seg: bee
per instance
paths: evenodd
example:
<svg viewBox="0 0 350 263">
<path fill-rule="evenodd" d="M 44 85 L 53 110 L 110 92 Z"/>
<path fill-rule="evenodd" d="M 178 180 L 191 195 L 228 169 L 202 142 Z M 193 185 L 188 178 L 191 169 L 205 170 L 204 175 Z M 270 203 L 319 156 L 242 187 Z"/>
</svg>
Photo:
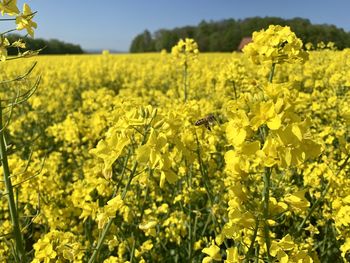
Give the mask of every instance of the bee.
<svg viewBox="0 0 350 263">
<path fill-rule="evenodd" d="M 209 114 L 209 115 L 203 118 L 198 120 L 195 122 L 195 126 L 198 126 L 203 125 L 210 131 L 211 131 L 211 127 L 209 126 L 211 125 L 216 121 L 217 121 L 214 115 L 213 114 Z"/>
<path fill-rule="evenodd" d="M 278 45 L 278 48 L 282 49 L 288 44 L 288 40 L 287 42 L 286 40 L 284 41 Z"/>
</svg>

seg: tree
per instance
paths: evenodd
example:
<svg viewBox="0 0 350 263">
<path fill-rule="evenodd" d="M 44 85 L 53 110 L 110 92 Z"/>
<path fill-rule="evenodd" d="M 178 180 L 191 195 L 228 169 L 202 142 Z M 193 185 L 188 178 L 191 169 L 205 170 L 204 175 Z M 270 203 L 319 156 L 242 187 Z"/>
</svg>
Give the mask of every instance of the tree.
<svg viewBox="0 0 350 263">
<path fill-rule="evenodd" d="M 84 53 L 84 52 L 80 46 L 81 45 L 70 44 L 72 43 L 66 43 L 56 39 L 47 40 L 41 39 L 40 38 L 36 39 L 24 37 L 24 38 L 17 34 L 13 34 L 8 36 L 8 38 L 11 43 L 18 39 L 22 38 L 26 44 L 26 48 L 22 51 L 29 50 L 38 50 L 42 49 L 39 54 L 80 54 Z M 9 55 L 13 55 L 17 54 L 17 49 L 15 48 L 9 48 L 8 53 L 9 51 Z"/>
<path fill-rule="evenodd" d="M 141 52 L 148 52 L 155 51 L 154 41 L 152 38 L 151 33 L 147 30 L 146 30 L 141 34 L 137 35 L 132 42 L 130 49 L 130 52 L 134 53 Z"/>
<path fill-rule="evenodd" d="M 129 52 L 142 52 L 159 51 L 163 49 L 170 51 L 172 47 L 177 43 L 180 38 L 194 38 L 198 45 L 201 52 L 216 52 L 220 51 L 229 52 L 236 50 L 242 38 L 251 36 L 253 32 L 266 28 L 271 24 L 284 26 L 288 25 L 304 43 L 310 42 L 315 45 L 321 41 L 326 43 L 331 41 L 334 42 L 339 49 L 350 47 L 350 33 L 333 25 L 312 25 L 308 19 L 301 18 L 285 19 L 277 17 L 252 17 L 241 20 L 228 19 L 219 21 L 202 21 L 196 26 L 187 26 L 170 30 L 165 29 L 161 29 L 155 32 L 152 37 L 151 33 L 146 30 L 142 33 L 136 36 L 132 42 Z"/>
</svg>

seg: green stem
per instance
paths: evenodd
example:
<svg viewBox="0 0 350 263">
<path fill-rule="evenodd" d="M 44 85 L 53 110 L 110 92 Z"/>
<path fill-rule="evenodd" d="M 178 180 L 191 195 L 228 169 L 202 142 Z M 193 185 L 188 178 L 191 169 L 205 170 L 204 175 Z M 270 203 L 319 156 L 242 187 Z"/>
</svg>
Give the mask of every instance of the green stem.
<svg viewBox="0 0 350 263">
<path fill-rule="evenodd" d="M 260 220 L 256 219 L 256 223 L 254 231 L 252 240 L 247 253 L 247 258 L 246 256 L 245 262 L 249 262 L 250 259 L 252 254 L 253 254 L 254 246 L 257 236 L 259 225 L 259 221 Z"/>
<path fill-rule="evenodd" d="M 270 233 L 268 222 L 269 216 L 269 204 L 270 186 L 271 168 L 265 168 L 265 170 L 263 178 L 264 183 L 263 196 L 263 207 L 264 227 L 264 235 L 268 260 L 268 262 L 271 262 L 270 247 L 271 246 Z"/>
<path fill-rule="evenodd" d="M 193 238 L 191 239 L 196 240 L 196 234 L 197 230 L 198 220 L 199 217 L 197 213 L 195 213 L 195 216 L 193 230 Z"/>
<path fill-rule="evenodd" d="M 136 244 L 135 239 L 133 233 L 130 235 L 132 235 L 133 243 L 131 253 L 130 259 L 130 263 L 134 262 L 133 261 L 134 254 L 135 250 L 135 242 Z"/>
<path fill-rule="evenodd" d="M 237 95 L 236 84 L 233 80 L 232 82 L 233 88 L 234 90 L 235 100 L 237 100 Z"/>
<path fill-rule="evenodd" d="M 188 94 L 187 96 L 188 82 L 188 69 L 187 58 L 184 65 L 183 74 L 183 78 L 184 94 L 184 100 L 186 103 L 187 99 Z"/>
<path fill-rule="evenodd" d="M 259 261 L 259 248 L 260 250 L 259 243 L 256 247 L 255 252 L 255 258 L 254 263 L 258 263 Z"/>
<path fill-rule="evenodd" d="M 15 252 L 21 263 L 22 262 L 26 262 L 26 257 L 22 234 L 20 228 L 18 213 L 15 201 L 13 188 L 10 176 L 10 172 L 8 162 L 8 158 L 6 150 L 4 130 L 3 127 L 3 119 L 1 101 L 0 102 L 0 154 L 3 171 L 5 185 L 8 197 L 8 202 L 13 230 L 13 234 L 15 242 Z"/>
<path fill-rule="evenodd" d="M 126 195 L 132 180 L 136 172 L 137 166 L 138 166 L 138 162 L 136 161 L 134 164 L 133 168 L 128 179 L 127 185 L 125 187 L 121 197 L 122 199 L 123 201 Z"/>
<path fill-rule="evenodd" d="M 98 243 L 89 261 L 89 263 L 95 262 L 95 260 L 97 256 L 101 249 L 103 243 L 110 228 L 114 220 L 110 219 L 107 224 L 104 228 L 101 235 L 100 240 L 99 238 Z"/>
<path fill-rule="evenodd" d="M 209 213 L 205 224 L 202 231 L 201 236 L 204 236 L 208 226 L 211 220 L 211 213 Z"/>
<path fill-rule="evenodd" d="M 4 36 L 4 35 L 14 31 L 16 31 L 16 29 L 13 29 L 0 33 L 0 36 Z"/>
<path fill-rule="evenodd" d="M 4 19 L 0 19 L 0 21 L 16 21 L 16 18 L 6 18 Z"/>
<path fill-rule="evenodd" d="M 190 201 L 191 203 L 191 199 L 190 197 L 188 207 L 189 219 L 188 232 L 189 230 L 188 243 L 188 262 L 191 262 L 192 258 L 192 241 L 193 237 L 192 232 L 192 207 Z M 189 195 L 191 195 L 192 185 L 192 167 L 190 167 L 189 177 L 188 175 L 187 178 L 187 182 L 189 193 Z M 186 166 L 188 167 L 187 163 L 186 161 Z"/>
<path fill-rule="evenodd" d="M 140 209 L 141 212 L 139 222 L 142 222 L 143 216 L 144 216 L 145 208 L 147 200 L 148 195 L 149 197 L 148 191 L 149 193 L 149 184 L 147 184 L 146 191 L 142 205 Z M 153 170 L 151 169 L 149 169 L 149 177 L 151 178 L 153 175 Z"/>
<path fill-rule="evenodd" d="M 330 188 L 331 184 L 331 179 L 327 184 L 320 197 L 312 206 L 308 212 L 307 216 L 304 218 L 302 222 L 297 229 L 297 234 L 299 234 L 305 224 L 315 210 L 324 199 Z M 338 176 L 343 169 L 344 169 L 350 158 L 350 154 L 349 154 L 342 165 L 341 166 L 335 177 L 339 177 Z"/>
<path fill-rule="evenodd" d="M 101 236 L 98 241 L 97 245 L 91 257 L 88 262 L 89 263 L 94 263 L 97 256 L 101 249 L 108 232 L 112 224 L 113 220 L 113 218 L 111 218 L 106 225 L 103 230 Z M 123 191 L 121 198 L 123 200 L 125 199 L 127 192 L 130 186 L 131 182 L 135 175 L 138 166 L 138 162 L 136 161 L 135 161 L 132 169 L 129 176 L 128 181 Z M 152 121 L 153 121 L 154 117 L 155 119 L 156 113 L 151 119 L 149 123 L 146 125 L 145 130 L 141 144 L 142 145 L 146 144 L 145 143 L 147 138 L 147 134 Z M 131 153 L 129 150 L 128 155 L 123 168 L 122 175 L 123 176 Z M 113 193 L 114 198 L 119 188 L 119 184 L 118 186 Z M 133 252 L 131 256 L 132 258 L 133 256 Z"/>
<path fill-rule="evenodd" d="M 274 62 L 271 67 L 271 69 L 269 77 L 269 83 L 272 83 L 274 75 L 276 65 Z"/>
<path fill-rule="evenodd" d="M 264 186 L 262 196 L 263 207 L 264 229 L 264 236 L 266 247 L 267 257 L 267 261 L 271 263 L 272 259 L 270 253 L 271 240 L 270 237 L 270 231 L 268 223 L 269 215 L 269 204 L 270 190 L 271 176 L 272 168 L 268 167 L 265 167 L 265 169 L 263 177 Z M 271 69 L 269 77 L 269 83 L 272 83 L 274 75 L 275 69 L 276 64 L 274 62 L 271 67 Z M 266 139 L 267 135 L 267 130 L 263 129 L 259 132 L 261 133 L 262 143 L 264 143 Z"/>
<path fill-rule="evenodd" d="M 211 192 L 210 180 L 206 169 L 204 169 L 204 166 L 203 161 L 201 157 L 200 148 L 200 143 L 196 132 L 196 137 L 197 147 L 196 152 L 197 150 L 197 155 L 200 171 L 208 197 L 209 197 L 210 205 L 211 206 L 213 205 L 214 201 L 214 199 Z"/>
<path fill-rule="evenodd" d="M 106 225 L 103 230 L 101 236 L 98 241 L 97 245 L 91 257 L 88 262 L 88 263 L 92 263 L 95 262 L 97 256 L 101 249 L 108 232 L 113 222 L 113 218 L 111 218 Z M 129 177 L 127 184 L 124 189 L 122 196 L 121 197 L 123 201 L 125 197 L 127 192 L 127 191 L 134 176 L 137 168 L 138 163 L 136 162 L 135 162 L 132 170 Z"/>
</svg>

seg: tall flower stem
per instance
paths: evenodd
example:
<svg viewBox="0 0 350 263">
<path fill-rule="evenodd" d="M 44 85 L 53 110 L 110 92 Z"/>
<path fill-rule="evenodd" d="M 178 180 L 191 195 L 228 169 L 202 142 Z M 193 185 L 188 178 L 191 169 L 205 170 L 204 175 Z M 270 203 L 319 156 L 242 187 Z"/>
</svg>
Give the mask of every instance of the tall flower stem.
<svg viewBox="0 0 350 263">
<path fill-rule="evenodd" d="M 269 204 L 270 190 L 271 178 L 272 168 L 270 167 L 266 167 L 264 172 L 263 179 L 264 186 L 263 189 L 262 197 L 263 207 L 264 229 L 264 236 L 266 247 L 267 256 L 268 262 L 271 262 L 270 248 L 271 244 L 270 235 L 270 231 L 268 223 L 269 216 Z M 276 64 L 274 62 L 271 67 L 271 69 L 269 77 L 269 83 L 272 83 L 275 71 Z M 267 134 L 267 130 L 263 129 L 265 133 L 261 133 L 263 142 L 265 142 Z M 264 127 L 262 128 L 267 128 L 268 127 Z"/>
<path fill-rule="evenodd" d="M 237 90 L 235 81 L 232 81 L 233 90 L 234 90 L 235 99 L 236 101 L 238 97 L 237 94 Z"/>
<path fill-rule="evenodd" d="M 188 213 L 189 217 L 188 230 L 189 235 L 188 236 L 188 262 L 190 262 L 192 261 L 193 251 L 192 252 L 193 243 L 192 216 L 193 211 L 192 210 L 191 201 L 189 201 L 188 206 Z M 187 186 L 189 191 L 189 195 L 191 195 L 192 187 L 192 166 L 191 168 L 190 166 L 189 171 L 187 174 Z M 186 166 L 188 167 L 187 163 L 186 161 Z"/>
<path fill-rule="evenodd" d="M 269 83 L 272 83 L 275 71 L 276 64 L 274 62 L 271 67 L 271 69 L 269 77 Z"/>
<path fill-rule="evenodd" d="M 268 260 L 268 262 L 271 262 L 270 248 L 271 244 L 270 235 L 270 231 L 268 223 L 269 215 L 269 202 L 270 186 L 271 172 L 272 168 L 265 168 L 265 170 L 263 178 L 264 185 L 263 192 L 263 207 L 264 227 L 264 235 Z"/>
<path fill-rule="evenodd" d="M 105 239 L 113 222 L 113 219 L 109 219 L 108 223 L 107 223 L 103 229 L 101 236 L 98 241 L 97 245 L 91 257 L 88 262 L 91 263 L 95 262 L 97 256 L 101 249 Z M 122 200 L 124 200 L 132 179 L 135 175 L 138 164 L 139 163 L 135 162 L 131 172 L 129 176 L 128 182 L 124 189 L 122 196 L 121 195 Z M 116 192 L 114 195 L 115 196 Z"/>
<path fill-rule="evenodd" d="M 110 218 L 106 226 L 103 228 L 102 233 L 98 241 L 93 253 L 88 262 L 89 263 L 94 263 L 98 254 L 99 254 L 105 239 L 111 227 L 113 222 L 113 218 Z M 130 187 L 133 178 L 135 177 L 138 166 L 139 165 L 137 161 L 135 161 L 129 175 L 128 180 L 125 186 L 121 195 L 121 199 L 124 200 Z M 144 145 L 146 141 L 149 129 L 150 129 L 151 125 L 151 124 L 157 113 L 156 111 L 147 125 L 146 124 L 145 130 L 142 141 L 140 145 Z M 124 164 L 121 178 L 123 178 L 131 152 L 128 152 L 128 155 Z M 115 189 L 112 198 L 116 196 L 119 186 Z M 130 263 L 132 261 L 134 248 L 132 250 Z"/>
<path fill-rule="evenodd" d="M 18 213 L 15 201 L 13 188 L 10 176 L 10 168 L 9 170 L 7 151 L 5 141 L 5 129 L 3 125 L 3 117 L 1 101 L 0 102 L 0 155 L 3 172 L 4 180 L 8 198 L 8 202 L 10 214 L 13 230 L 13 235 L 15 242 L 15 254 L 20 262 L 26 262 L 26 256 L 25 251 L 22 234 L 20 228 Z"/>
<path fill-rule="evenodd" d="M 199 165 L 200 172 L 203 179 L 204 185 L 205 188 L 209 199 L 210 205 L 211 207 L 214 203 L 214 198 L 211 191 L 210 181 L 207 170 L 204 167 L 203 161 L 201 157 L 200 144 L 197 133 L 195 134 L 196 138 L 197 146 L 196 152 L 197 154 L 197 158 Z"/>
<path fill-rule="evenodd" d="M 188 95 L 188 93 L 187 95 L 188 91 L 188 67 L 187 58 L 186 58 L 183 68 L 183 79 L 184 95 L 184 100 L 186 103 Z"/>
<path fill-rule="evenodd" d="M 259 221 L 258 219 L 254 219 L 256 220 L 256 224 L 254 230 L 253 237 L 252 237 L 250 245 L 247 254 L 246 252 L 246 257 L 244 261 L 244 263 L 248 263 L 250 260 L 253 253 L 254 247 L 255 242 L 257 237 L 259 226 Z"/>
</svg>

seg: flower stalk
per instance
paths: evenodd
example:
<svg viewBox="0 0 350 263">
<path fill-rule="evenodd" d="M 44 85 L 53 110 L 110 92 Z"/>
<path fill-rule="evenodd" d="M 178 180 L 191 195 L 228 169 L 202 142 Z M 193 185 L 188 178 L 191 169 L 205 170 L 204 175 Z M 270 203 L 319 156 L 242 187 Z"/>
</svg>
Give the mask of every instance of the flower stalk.
<svg viewBox="0 0 350 263">
<path fill-rule="evenodd" d="M 108 222 L 103 229 L 101 236 L 99 239 L 95 249 L 91 257 L 88 262 L 88 263 L 92 263 L 95 262 L 97 256 L 101 250 L 102 246 L 107 235 L 113 222 L 113 218 L 110 218 Z M 132 170 L 129 176 L 128 182 L 127 183 L 123 191 L 123 192 L 121 197 L 123 201 L 125 198 L 131 182 L 135 175 L 138 164 L 139 163 L 135 162 Z M 116 192 L 115 192 L 112 197 L 113 198 L 116 194 Z"/>
<path fill-rule="evenodd" d="M 188 91 L 188 68 L 187 57 L 184 63 L 183 70 L 183 79 L 184 95 L 184 102 L 188 101 L 187 100 L 188 94 L 187 95 Z"/>
<path fill-rule="evenodd" d="M 5 139 L 5 133 L 6 127 L 3 127 L 3 115 L 1 101 L 0 102 L 0 149 L 1 165 L 2 163 L 4 181 L 7 193 L 8 203 L 13 230 L 13 235 L 15 243 L 14 249 L 15 255 L 20 262 L 26 262 L 26 257 L 22 234 L 20 228 L 20 224 L 19 220 L 17 207 L 15 202 L 14 193 L 14 189 L 11 180 L 10 175 L 10 171 L 8 163 L 8 159 L 6 146 Z"/>
<path fill-rule="evenodd" d="M 298 227 L 297 230 L 297 234 L 301 234 L 300 233 L 304 226 L 307 221 L 311 216 L 317 207 L 323 202 L 325 197 L 329 190 L 331 186 L 332 181 L 330 180 L 327 184 L 321 195 L 312 206 L 308 212 L 308 213 L 301 223 Z M 335 177 L 339 177 L 338 176 L 343 169 L 344 169 L 350 158 L 350 154 L 349 154 L 341 166 Z"/>
<path fill-rule="evenodd" d="M 263 194 L 263 207 L 264 227 L 264 235 L 268 260 L 268 262 L 271 262 L 270 248 L 271 244 L 270 235 L 270 231 L 268 223 L 269 215 L 269 204 L 270 188 L 271 172 L 272 168 L 265 168 L 265 172 L 263 178 L 264 185 Z"/>
<path fill-rule="evenodd" d="M 271 179 L 272 168 L 270 167 L 266 167 L 264 172 L 263 179 L 264 186 L 262 196 L 263 206 L 264 228 L 264 236 L 266 247 L 267 256 L 268 262 L 271 262 L 270 248 L 271 246 L 270 231 L 268 223 L 269 215 L 269 206 Z M 272 83 L 275 70 L 276 63 L 272 63 L 271 69 L 269 77 L 269 83 Z M 265 142 L 267 134 L 263 133 L 262 135 L 263 141 L 264 142 Z M 263 130 L 266 132 L 265 128 Z"/>
</svg>

